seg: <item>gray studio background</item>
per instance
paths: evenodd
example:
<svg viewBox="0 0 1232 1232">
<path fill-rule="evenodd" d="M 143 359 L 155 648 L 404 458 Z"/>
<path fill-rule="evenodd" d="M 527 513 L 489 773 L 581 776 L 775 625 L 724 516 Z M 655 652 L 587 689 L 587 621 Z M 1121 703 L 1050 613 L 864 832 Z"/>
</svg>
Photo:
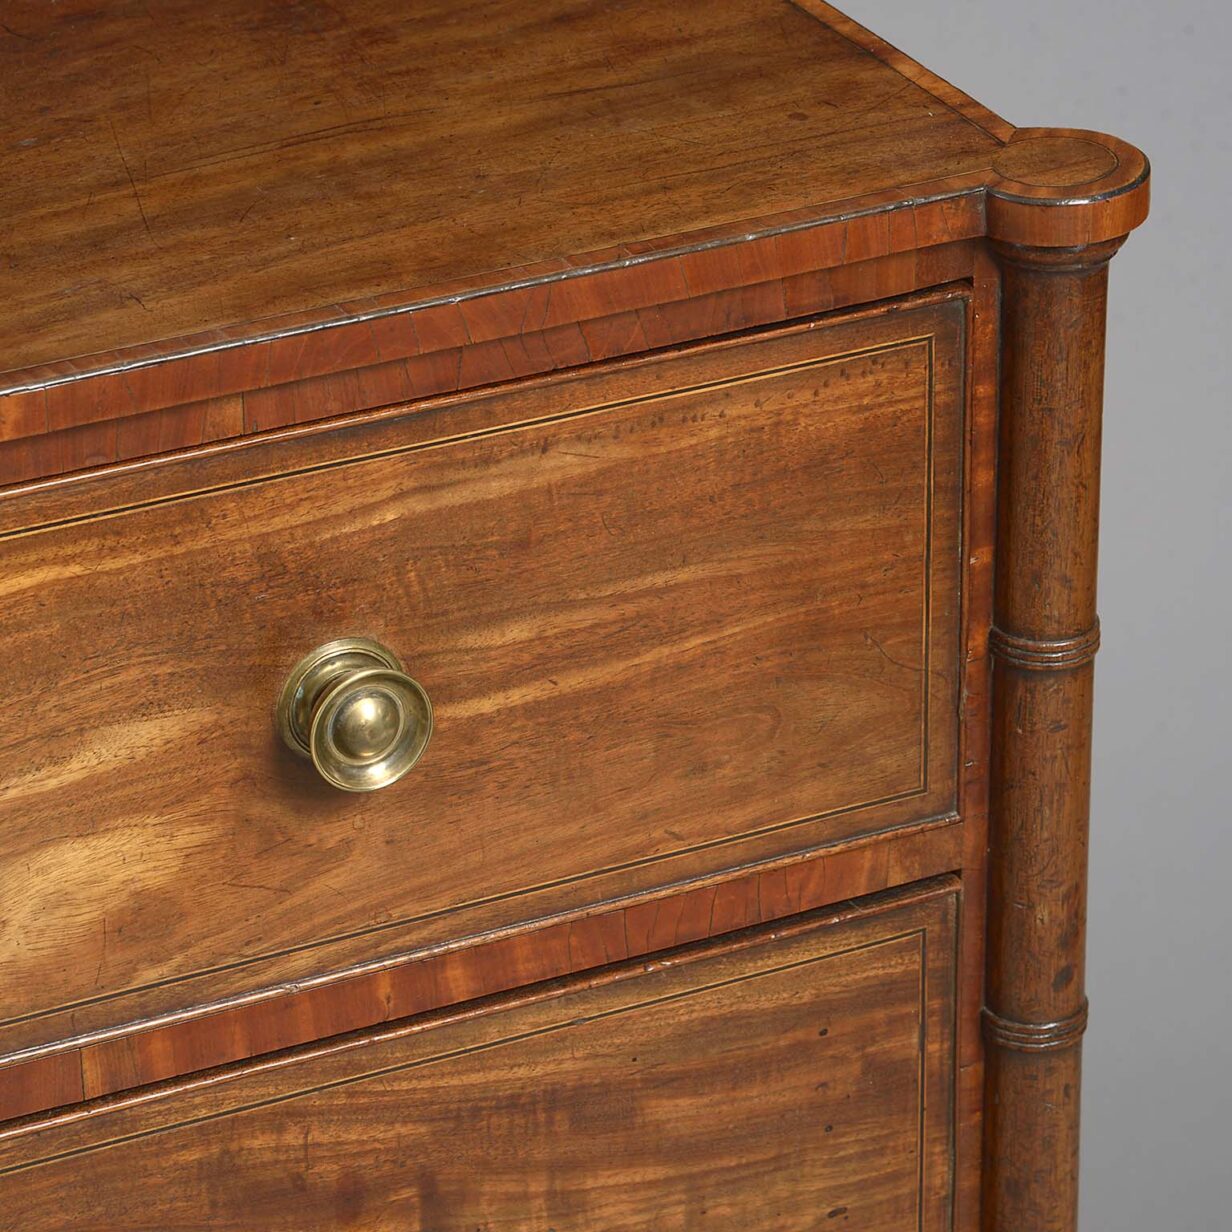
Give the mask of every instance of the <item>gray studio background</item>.
<svg viewBox="0 0 1232 1232">
<path fill-rule="evenodd" d="M 1153 215 L 1112 262 L 1099 583 L 1104 646 L 1098 659 L 1092 823 L 1088 990 L 1091 1003 L 1083 1100 L 1082 1225 L 1084 1232 L 1218 1232 L 1232 1228 L 1232 814 L 1229 804 L 1232 606 L 1232 266 L 1227 255 L 1232 193 L 1232 7 L 1226 0 L 1177 0 L 1167 5 L 1131 0 L 837 0 L 841 9 L 1015 124 L 1084 127 L 1115 133 L 1144 149 L 1153 166 Z"/>
</svg>

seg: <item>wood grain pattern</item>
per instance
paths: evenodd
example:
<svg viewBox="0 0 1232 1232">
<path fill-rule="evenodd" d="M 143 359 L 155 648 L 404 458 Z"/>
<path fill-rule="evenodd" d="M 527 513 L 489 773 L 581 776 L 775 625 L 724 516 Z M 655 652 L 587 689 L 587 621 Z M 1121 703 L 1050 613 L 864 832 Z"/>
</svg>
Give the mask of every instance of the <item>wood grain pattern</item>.
<svg viewBox="0 0 1232 1232">
<path fill-rule="evenodd" d="M 0 441 L 0 485 L 18 484 L 28 480 L 104 467 L 127 459 L 160 455 L 188 449 L 209 442 L 246 434 L 245 395 L 235 394 L 120 418 L 106 418 L 35 435 Z"/>
<path fill-rule="evenodd" d="M 1095 603 L 1107 262 L 1149 209 L 1149 167 L 1143 154 L 1118 139 L 1079 130 L 1020 130 L 997 158 L 988 197 L 987 228 L 1002 267 L 1002 356 L 996 601 L 990 644 L 995 658 L 992 772 L 990 778 L 990 855 L 986 1032 L 988 1044 L 982 1219 L 988 1232 L 1073 1232 L 1077 1223 L 1081 1040 L 1087 1017 L 1084 977 L 1093 661 L 1099 638 Z"/>
<path fill-rule="evenodd" d="M 962 300 L 708 348 L 540 389 L 535 402 L 513 391 L 385 425 L 403 444 L 356 462 L 342 434 L 315 438 L 336 457 L 303 470 L 290 447 L 270 454 L 287 480 L 256 482 L 250 454 L 240 484 L 134 508 L 120 476 L 88 495 L 129 512 L 26 531 L 4 542 L 6 692 L 33 712 L 30 723 L 1 742 L 6 1015 L 37 1041 L 47 1010 L 124 1013 L 115 993 L 156 988 L 165 1009 L 213 1000 L 216 974 L 236 975 L 250 990 L 345 966 L 348 947 L 370 960 L 405 951 L 440 930 L 466 935 L 468 903 L 494 906 L 503 925 L 634 890 L 952 812 L 956 753 Z M 438 733 L 425 760 L 404 786 L 365 798 L 337 794 L 280 746 L 269 715 L 284 673 L 308 647 L 357 631 L 399 648 L 437 702 Z M 207 467 L 163 467 L 162 481 L 211 488 Z M 38 516 L 38 502 L 6 501 L 9 524 Z M 200 972 L 198 989 L 172 987 Z"/>
<path fill-rule="evenodd" d="M 79 1102 L 87 1097 L 80 1049 L 68 1049 L 39 1056 L 20 1063 L 0 1068 L 0 1121 Z"/>
<path fill-rule="evenodd" d="M 1147 159 L 1119 138 L 1075 129 L 1016 129 L 820 0 L 421 3 L 145 5 L 13 0 L 1 25 L 0 342 L 0 700 L 31 718 L 0 732 L 0 1114 L 1 1227 L 425 1226 L 597 1227 L 714 1226 L 1075 1232 L 1087 822 L 1105 263 L 1150 205 Z M 267 709 L 286 669 L 311 644 L 347 631 L 377 635 L 405 654 L 439 703 L 439 741 L 402 795 L 341 802 L 275 746 Z M 922 1041 L 904 1031 L 912 972 L 924 972 L 926 1121 L 902 1115 Z M 736 931 L 952 869 L 961 876 L 804 921 Z M 841 1006 L 847 1037 L 799 1029 L 821 1005 Z M 827 1138 L 801 1109 L 848 1094 Z M 889 921 L 911 917 L 927 954 L 887 938 Z M 775 976 L 766 965 L 796 947 L 812 956 Z M 734 972 L 709 1002 L 696 972 Z M 632 1008 L 652 983 L 676 999 Z"/>
<path fill-rule="evenodd" d="M 514 1227 L 527 1229 L 692 1226 L 793 1230 L 818 1221 L 875 1232 L 939 1232 L 949 1227 L 955 928 L 954 882 L 945 882 L 845 915 L 755 931 L 607 972 L 590 987 L 567 984 L 513 1004 L 408 1026 L 184 1089 L 7 1135 L 0 1152 L 5 1198 L 2 1226 L 37 1229 L 296 1228 Z"/>
<path fill-rule="evenodd" d="M 10 221 L 0 355 L 15 370 L 252 323 L 255 304 L 265 317 L 320 311 L 480 276 L 491 285 L 502 271 L 632 249 L 631 245 L 804 210 L 822 217 L 843 202 L 985 170 L 999 142 L 885 63 L 786 0 L 726 0 L 685 8 L 666 0 L 614 4 L 545 0 L 531 9 L 508 0 L 464 4 L 419 0 L 411 15 L 371 0 L 349 5 L 344 15 L 326 6 L 228 0 L 205 7 L 180 1 L 153 7 L 74 0 L 51 12 L 39 4 L 14 3 L 6 12 L 5 128 L 14 135 L 1 205 Z"/>
<path fill-rule="evenodd" d="M 653 347 L 643 320 L 674 304 L 672 341 L 708 336 L 697 314 L 727 311 L 752 293 L 760 322 L 790 317 L 770 309 L 779 282 L 985 235 L 1016 243 L 1079 245 L 1125 233 L 1146 215 L 1146 161 L 1136 149 L 1104 134 L 1013 127 L 820 1 L 736 0 L 679 11 L 662 0 L 638 0 L 638 23 L 622 9 L 558 0 L 532 17 L 506 2 L 466 6 L 440 34 L 431 21 L 400 22 L 375 4 L 309 19 L 280 5 L 142 9 L 77 0 L 73 17 L 46 28 L 43 10 L 20 5 L 9 42 L 15 81 L 36 85 L 11 91 L 15 158 L 31 172 L 10 177 L 1 197 L 13 218 L 12 291 L 0 313 L 0 349 L 11 369 L 0 380 L 0 485 L 149 454 L 198 423 L 200 404 L 243 397 L 243 411 L 209 416 L 200 439 L 215 440 Z M 30 110 L 50 78 L 86 117 L 69 132 Z M 495 64 L 458 58 L 456 41 L 502 33 Z M 596 209 L 594 194 L 612 166 L 636 167 L 639 175 Z M 112 49 L 125 33 L 148 50 L 144 74 L 133 76 Z M 445 88 L 432 106 L 416 91 L 428 62 Z M 480 71 L 500 107 L 468 108 Z M 180 106 L 188 90 L 214 100 L 207 109 Z M 500 189 L 513 187 L 520 208 L 506 212 Z M 356 63 L 353 50 L 371 36 L 377 43 Z M 846 303 L 887 294 L 873 285 Z M 103 261 L 105 274 L 87 277 L 89 261 Z M 451 142 L 472 157 L 449 160 Z M 557 61 L 544 48 L 570 47 Z M 284 69 L 294 47 L 295 79 Z"/>
<path fill-rule="evenodd" d="M 936 268 L 943 252 L 965 238 L 990 234 L 1008 241 L 1064 246 L 1120 235 L 1143 220 L 1149 201 L 1148 167 L 1140 152 L 1113 137 L 1076 130 L 1023 129 L 997 154 L 989 181 L 953 176 L 930 198 L 878 193 L 833 219 L 811 222 L 798 212 L 763 233 L 746 227 L 707 230 L 677 244 L 639 245 L 515 277 L 496 288 L 474 279 L 454 282 L 419 302 L 386 297 L 333 320 L 319 312 L 302 314 L 249 338 L 238 328 L 156 350 L 98 356 L 92 366 L 68 363 L 27 370 L 0 388 L 0 484 L 97 465 L 103 442 L 111 442 L 112 462 L 149 453 L 161 436 L 175 438 L 200 420 L 198 406 L 242 397 L 242 414 L 211 415 L 203 424 L 202 441 L 273 429 L 354 410 L 593 361 L 938 284 L 957 275 Z M 109 432 L 100 425 L 131 418 L 137 430 Z M 166 408 L 167 425 L 159 429 L 156 408 Z"/>
<path fill-rule="evenodd" d="M 1144 221 L 1149 209 L 1149 165 L 1144 155 L 1130 144 L 1107 134 L 1071 129 L 1021 129 L 993 162 L 994 180 L 989 189 L 987 209 L 988 235 L 1001 244 L 1063 248 L 1089 246 L 1122 238 Z"/>
<path fill-rule="evenodd" d="M 0 1066 L 0 1121 L 106 1095 L 479 998 L 682 945 L 961 869 L 967 840 L 962 823 L 951 819 L 852 843 L 809 859 L 776 863 L 738 877 L 698 884 L 571 916 L 543 926 L 489 938 L 325 981 L 269 991 L 266 996 L 153 1025 L 145 1024 L 92 1042 L 56 1041 L 53 1052 Z"/>
<path fill-rule="evenodd" d="M 870 52 L 905 78 L 925 89 L 942 103 L 1001 141 L 1011 140 L 1015 128 L 984 105 L 922 65 L 904 52 L 823 0 L 792 0 L 802 9 L 814 15 L 827 26 L 854 44 Z"/>
<path fill-rule="evenodd" d="M 171 449 L 277 431 L 292 425 L 322 422 L 365 410 L 565 369 L 895 297 L 969 277 L 981 245 L 946 240 L 982 229 L 982 212 L 976 205 L 944 202 L 934 225 L 924 225 L 913 206 L 890 215 L 861 216 L 826 229 L 745 242 L 738 248 L 710 248 L 610 276 L 577 276 L 565 296 L 547 286 L 506 292 L 370 323 L 341 346 L 335 330 L 263 344 L 258 363 L 239 362 L 249 351 L 207 352 L 134 369 L 123 364 L 77 383 L 0 397 L 0 486 L 161 454 Z M 286 362 L 268 359 L 281 346 L 294 352 Z"/>
<path fill-rule="evenodd" d="M 986 1110 L 985 1226 L 992 1232 L 1073 1232 L 1077 1218 L 1081 1036 L 1087 1019 L 1084 981 L 1093 658 L 1098 639 L 1095 598 L 1107 265 L 1121 240 L 1081 250 L 1002 248 L 1003 304 L 1002 423 L 995 625 L 991 641 L 995 659 L 987 1003 L 988 1078 Z"/>
</svg>

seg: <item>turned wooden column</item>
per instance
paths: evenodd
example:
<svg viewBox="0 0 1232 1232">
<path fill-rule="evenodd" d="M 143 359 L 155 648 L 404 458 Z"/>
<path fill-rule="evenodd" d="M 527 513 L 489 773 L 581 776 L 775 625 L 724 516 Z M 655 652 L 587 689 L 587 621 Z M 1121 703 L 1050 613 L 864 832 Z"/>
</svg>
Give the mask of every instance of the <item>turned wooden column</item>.
<svg viewBox="0 0 1232 1232">
<path fill-rule="evenodd" d="M 998 161 L 987 199 L 988 231 L 1002 269 L 1002 339 L 996 588 L 991 648 L 994 656 L 988 958 L 985 1017 L 986 1067 L 984 1225 L 987 1232 L 1074 1232 L 1077 1215 L 1081 1041 L 1087 1018 L 1084 966 L 1093 662 L 1099 639 L 1096 598 L 1100 449 L 1108 261 L 1147 212 L 1147 164 L 1141 153 L 1110 137 L 1067 130 L 1019 130 Z"/>
</svg>

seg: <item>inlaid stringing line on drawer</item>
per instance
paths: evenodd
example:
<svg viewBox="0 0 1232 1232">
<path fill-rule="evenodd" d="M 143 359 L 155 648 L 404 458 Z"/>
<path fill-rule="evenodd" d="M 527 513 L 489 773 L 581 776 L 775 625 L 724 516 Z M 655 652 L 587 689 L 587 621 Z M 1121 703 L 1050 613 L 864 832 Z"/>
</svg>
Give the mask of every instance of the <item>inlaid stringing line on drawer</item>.
<svg viewBox="0 0 1232 1232">
<path fill-rule="evenodd" d="M 655 401 L 667 401 L 720 389 L 731 388 L 776 377 L 923 345 L 929 357 L 929 409 L 931 417 L 932 375 L 934 335 L 917 336 L 824 357 L 810 359 L 691 386 L 666 389 L 535 418 L 325 461 L 284 471 L 269 472 L 198 489 L 192 489 L 105 509 L 0 531 L 0 540 L 13 540 L 66 527 L 93 523 L 156 507 L 328 471 L 482 439 L 549 426 L 606 411 L 623 409 Z M 259 437 L 234 442 L 236 449 L 259 443 Z M 28 494 L 17 490 L 0 498 L 19 499 Z M 474 400 L 483 400 L 484 394 L 477 393 Z"/>
<path fill-rule="evenodd" d="M 928 793 L 930 761 L 931 669 L 933 564 L 933 534 L 935 467 L 935 336 L 929 335 L 925 341 L 927 352 L 926 374 L 927 392 L 925 419 L 925 523 L 921 639 L 922 733 L 921 794 Z M 958 515 L 961 523 L 961 494 Z M 963 449 L 960 436 L 959 450 Z M 961 473 L 961 455 L 958 460 Z"/>
<path fill-rule="evenodd" d="M 920 782 L 901 791 L 636 860 L 456 904 L 416 916 L 409 916 L 149 982 L 40 1009 L 0 1021 L 0 1029 L 221 973 L 237 971 L 259 963 L 451 915 L 480 906 L 485 906 L 715 849 L 866 809 L 913 799 L 927 794 L 930 756 L 929 727 L 931 700 L 931 616 L 934 458 L 935 450 L 935 335 L 927 334 L 659 393 L 648 393 L 525 421 L 329 461 L 302 468 L 133 503 L 100 513 L 63 519 L 27 529 L 0 534 L 0 539 L 13 539 L 44 532 L 257 485 L 496 436 L 515 431 L 522 432 L 605 412 L 662 400 L 686 397 L 868 357 L 923 346 L 926 355 L 925 456 L 925 525 L 922 575 L 923 579 L 920 756 Z M 45 1046 L 19 1050 L 6 1059 L 11 1063 L 48 1052 Z M 262 992 L 221 1001 L 214 1008 L 228 1007 L 264 998 Z M 118 1030 L 102 1030 L 79 1038 L 95 1041 L 117 1034 Z M 151 1023 L 173 1021 L 177 1015 L 159 1015 Z M 891 833 L 901 825 L 877 833 Z"/>
<path fill-rule="evenodd" d="M 165 1133 L 239 1115 L 367 1081 L 554 1034 L 559 1031 L 654 1008 L 743 983 L 912 940 L 916 941 L 920 966 L 918 1013 L 921 1025 L 917 1091 L 919 1138 L 916 1146 L 922 1169 L 925 1115 L 926 1035 L 924 1028 L 928 1012 L 924 969 L 927 959 L 925 926 L 836 951 L 807 957 L 603 1011 L 577 1017 L 500 1038 L 351 1075 L 219 1111 L 188 1118 L 0 1168 L 0 1177 Z M 35 1129 L 47 1129 L 82 1119 L 79 1112 L 38 1125 L 0 1132 L 0 1143 Z M 300 1054 L 260 1066 L 259 1072 L 265 1073 L 291 1065 L 309 1063 L 314 1057 Z M 165 1092 L 150 1095 L 139 1095 L 118 1106 L 117 1111 L 163 1097 Z M 215 1076 L 193 1088 L 247 1077 L 250 1071 Z M 389 1043 L 415 1031 L 413 1025 L 380 1036 L 379 1044 Z M 365 1047 L 369 1040 L 359 1040 L 349 1047 Z M 562 1004 L 568 1001 L 567 993 L 558 998 Z"/>
</svg>

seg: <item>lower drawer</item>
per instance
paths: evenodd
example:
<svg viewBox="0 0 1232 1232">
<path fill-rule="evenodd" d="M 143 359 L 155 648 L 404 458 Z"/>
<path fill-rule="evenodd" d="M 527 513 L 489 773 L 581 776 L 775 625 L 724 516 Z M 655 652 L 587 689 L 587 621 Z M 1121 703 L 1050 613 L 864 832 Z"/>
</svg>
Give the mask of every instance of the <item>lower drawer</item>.
<svg viewBox="0 0 1232 1232">
<path fill-rule="evenodd" d="M 424 1232 L 591 1232 L 602 1229 L 845 1229 L 849 1232 L 939 1232 L 950 1224 L 956 888 L 947 879 L 599 972 L 590 976 L 302 1052 L 93 1110 L 82 1108 L 0 1135 L 0 1225 L 32 1232 L 44 1229 L 418 1229 Z"/>
</svg>

